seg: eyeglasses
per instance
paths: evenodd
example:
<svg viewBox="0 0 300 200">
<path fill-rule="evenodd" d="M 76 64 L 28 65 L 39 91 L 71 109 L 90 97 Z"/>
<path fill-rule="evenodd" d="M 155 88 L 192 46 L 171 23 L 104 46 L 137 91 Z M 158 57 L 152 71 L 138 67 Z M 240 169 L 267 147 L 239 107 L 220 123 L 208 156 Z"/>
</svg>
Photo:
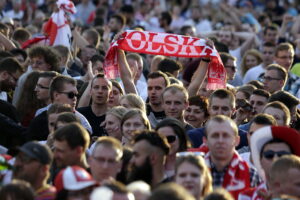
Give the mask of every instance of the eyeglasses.
<svg viewBox="0 0 300 200">
<path fill-rule="evenodd" d="M 170 143 L 170 144 L 176 141 L 177 137 L 178 136 L 170 135 L 168 136 L 166 136 L 168 143 Z"/>
<path fill-rule="evenodd" d="M 58 92 L 66 95 L 68 95 L 66 96 L 70 99 L 73 99 L 74 97 L 78 97 L 78 93 L 72 92 Z"/>
<path fill-rule="evenodd" d="M 236 66 L 231 66 L 227 65 L 223 67 L 228 68 L 230 68 L 232 71 L 236 71 Z"/>
<path fill-rule="evenodd" d="M 279 151 L 277 152 L 270 150 L 267 151 L 263 152 L 263 157 L 264 157 L 269 160 L 273 159 L 276 154 L 279 158 L 280 157 L 285 155 L 289 155 L 292 153 L 284 151 Z"/>
<path fill-rule="evenodd" d="M 42 89 L 49 89 L 49 87 L 46 87 L 39 84 L 37 84 L 36 87 Z"/>
<path fill-rule="evenodd" d="M 265 81 L 269 81 L 278 80 L 283 80 L 279 78 L 273 78 L 268 76 L 264 76 L 262 77 L 261 77 L 260 81 L 263 81 L 261 82 Z"/>
<path fill-rule="evenodd" d="M 176 157 L 180 157 L 195 156 L 199 156 L 204 157 L 205 154 L 202 152 L 189 152 L 185 151 L 187 152 L 180 152 L 176 153 Z"/>
</svg>

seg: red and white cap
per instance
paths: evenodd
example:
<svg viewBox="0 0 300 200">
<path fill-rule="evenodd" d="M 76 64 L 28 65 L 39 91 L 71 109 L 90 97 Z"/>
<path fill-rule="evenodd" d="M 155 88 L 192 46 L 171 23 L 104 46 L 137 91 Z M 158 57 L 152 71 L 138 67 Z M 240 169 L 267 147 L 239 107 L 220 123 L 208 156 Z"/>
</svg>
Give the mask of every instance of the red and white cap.
<svg viewBox="0 0 300 200">
<path fill-rule="evenodd" d="M 97 185 L 97 183 L 88 172 L 84 169 L 78 166 L 69 166 L 59 172 L 55 179 L 54 184 L 57 190 L 57 191 L 61 191 L 62 189 L 69 190 L 79 190 L 95 185 Z"/>
<path fill-rule="evenodd" d="M 288 127 L 280 126 L 267 126 L 262 128 L 261 128 L 254 132 L 250 139 L 251 149 L 251 153 L 254 165 L 258 171 L 259 175 L 265 180 L 265 174 L 262 168 L 260 161 L 260 153 L 264 145 L 268 142 L 273 139 L 279 139 L 287 143 L 290 147 L 294 155 L 300 156 L 300 133 L 298 132 L 294 129 Z"/>
</svg>

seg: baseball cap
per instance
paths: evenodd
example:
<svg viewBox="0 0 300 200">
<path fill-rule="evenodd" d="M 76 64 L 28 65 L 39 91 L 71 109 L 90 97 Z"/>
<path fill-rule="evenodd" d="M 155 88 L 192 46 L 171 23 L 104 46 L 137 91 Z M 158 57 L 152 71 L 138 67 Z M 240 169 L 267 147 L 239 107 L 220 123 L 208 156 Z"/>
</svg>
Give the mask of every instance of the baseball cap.
<svg viewBox="0 0 300 200">
<path fill-rule="evenodd" d="M 79 190 L 95 185 L 97 185 L 97 183 L 88 172 L 84 169 L 78 166 L 68 166 L 68 167 L 64 169 L 59 172 L 55 179 L 54 184 L 57 190 L 57 191 L 61 191 L 62 189 L 71 190 Z"/>
<path fill-rule="evenodd" d="M 35 141 L 31 141 L 26 143 L 20 147 L 19 146 L 19 151 L 23 152 L 23 153 L 32 158 L 39 161 L 40 163 L 45 164 L 50 164 L 52 161 L 52 153 L 49 147 L 40 143 Z"/>
</svg>

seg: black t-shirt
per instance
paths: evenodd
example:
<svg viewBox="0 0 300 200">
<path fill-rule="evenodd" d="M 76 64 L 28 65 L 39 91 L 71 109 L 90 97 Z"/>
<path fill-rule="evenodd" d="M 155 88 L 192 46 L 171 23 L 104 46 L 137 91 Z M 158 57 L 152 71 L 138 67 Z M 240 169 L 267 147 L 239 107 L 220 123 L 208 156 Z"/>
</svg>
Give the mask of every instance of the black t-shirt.
<svg viewBox="0 0 300 200">
<path fill-rule="evenodd" d="M 160 121 L 158 120 L 164 120 L 162 119 L 166 118 L 165 112 L 163 111 L 157 112 L 153 111 L 150 105 L 148 103 L 146 107 L 147 107 L 147 116 L 151 113 L 153 113 L 156 119 L 156 120 Z"/>
<path fill-rule="evenodd" d="M 14 121 L 18 123 L 19 121 L 19 117 L 16 109 L 11 103 L 4 101 L 0 99 L 0 113 L 1 113 L 6 116 L 8 117 Z"/>
<path fill-rule="evenodd" d="M 100 125 L 105 119 L 105 114 L 101 116 L 96 116 L 93 112 L 90 105 L 86 107 L 82 107 L 77 109 L 77 111 L 84 115 L 90 124 L 92 128 L 93 132 L 93 135 L 91 136 L 102 136 L 107 135 L 103 127 L 100 127 Z"/>
</svg>

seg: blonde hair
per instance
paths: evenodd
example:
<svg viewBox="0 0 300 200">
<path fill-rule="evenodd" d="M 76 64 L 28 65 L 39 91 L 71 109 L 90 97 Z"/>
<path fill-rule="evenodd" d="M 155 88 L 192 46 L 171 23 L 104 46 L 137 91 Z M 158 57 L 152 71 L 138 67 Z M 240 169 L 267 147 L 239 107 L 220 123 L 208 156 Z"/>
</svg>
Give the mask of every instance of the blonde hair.
<svg viewBox="0 0 300 200">
<path fill-rule="evenodd" d="M 243 77 L 248 70 L 249 70 L 249 66 L 246 66 L 246 57 L 249 55 L 254 56 L 257 60 L 258 61 L 257 64 L 258 66 L 261 62 L 262 64 L 263 58 L 262 60 L 262 55 L 258 50 L 254 49 L 249 49 L 251 50 L 246 51 L 242 59 L 241 64 L 241 74 Z"/>
</svg>

